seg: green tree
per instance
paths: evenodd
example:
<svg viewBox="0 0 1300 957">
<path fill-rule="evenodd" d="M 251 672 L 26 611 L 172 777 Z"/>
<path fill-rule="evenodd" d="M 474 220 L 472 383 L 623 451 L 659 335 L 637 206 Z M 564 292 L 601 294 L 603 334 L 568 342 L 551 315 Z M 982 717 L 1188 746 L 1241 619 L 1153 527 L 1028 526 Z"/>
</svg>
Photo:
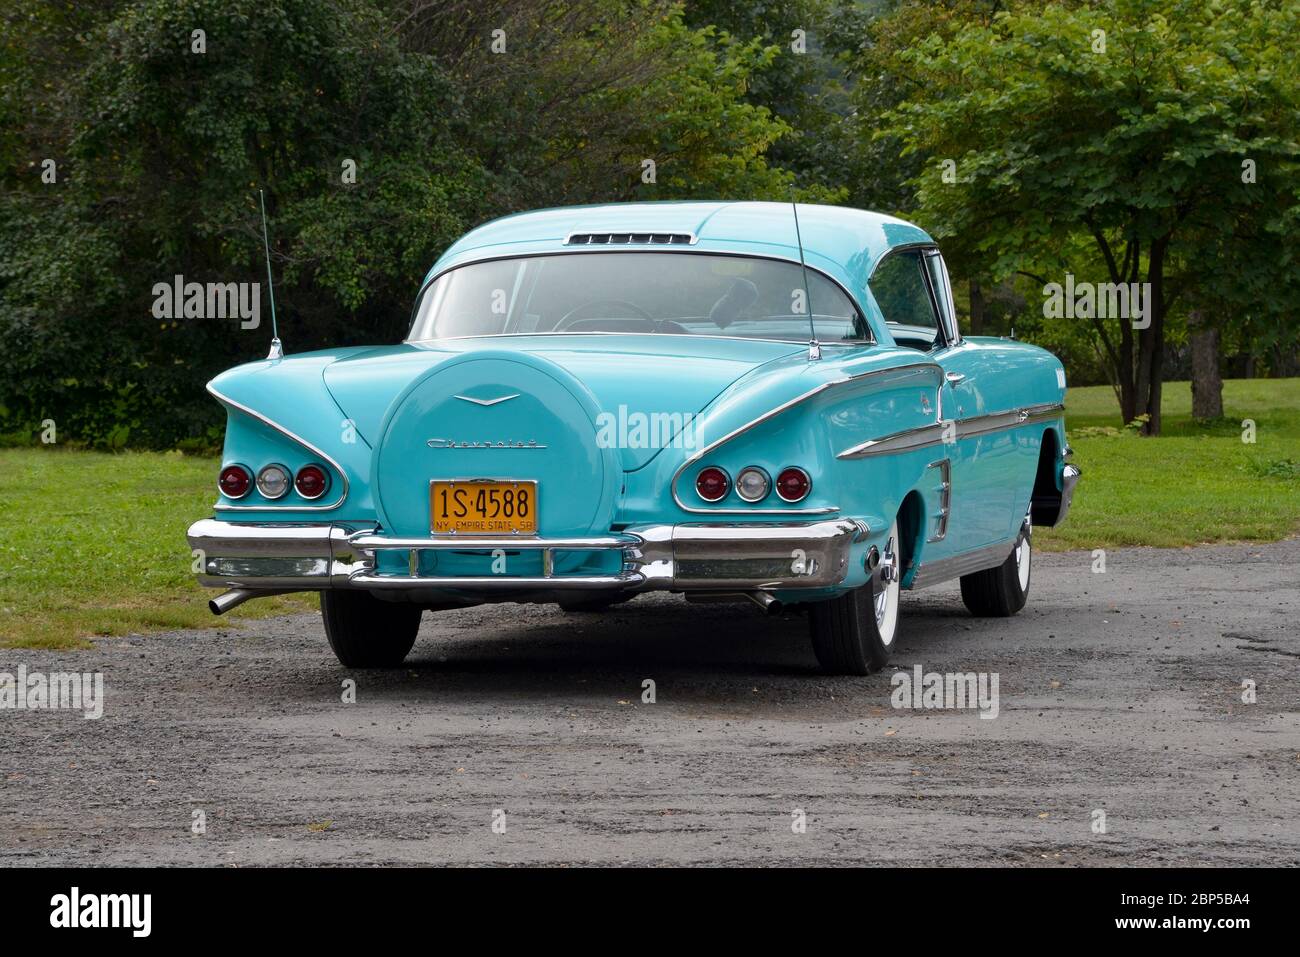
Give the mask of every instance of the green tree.
<svg viewBox="0 0 1300 957">
<path fill-rule="evenodd" d="M 151 313 L 154 285 L 180 274 L 189 282 L 265 282 L 256 189 L 266 189 L 282 335 L 290 350 L 400 339 L 418 283 L 441 250 L 466 229 L 493 216 L 535 206 L 629 198 L 785 196 L 793 175 L 767 163 L 766 152 L 790 128 L 744 97 L 749 77 L 771 54 L 761 45 L 686 26 L 679 6 L 655 0 L 487 0 L 480 4 L 378 0 L 123 0 L 98 4 L 0 10 L 0 174 L 5 186 L 0 203 L 0 432 L 55 417 L 61 434 L 100 444 L 166 445 L 219 426 L 220 410 L 202 393 L 203 382 L 224 367 L 265 354 L 269 331 L 216 320 L 160 320 Z M 643 157 L 658 161 L 656 183 L 641 182 Z M 41 181 L 43 158 L 57 160 L 57 182 Z"/>
<path fill-rule="evenodd" d="M 1197 260 L 1209 228 L 1231 231 L 1240 219 L 1259 220 L 1295 202 L 1297 96 L 1289 56 L 1300 25 L 1296 3 L 1241 0 L 1102 0 L 1090 5 L 1032 8 L 1020 4 L 947 36 L 935 34 L 900 55 L 917 85 L 892 113 L 883 135 L 895 137 L 928 162 L 914 181 L 919 215 L 939 237 L 956 237 L 986 273 L 998 278 L 1059 263 L 1082 278 L 1099 273 L 1112 283 L 1150 283 L 1149 325 L 1091 317 L 1090 322 L 1116 383 L 1125 421 L 1147 415 L 1146 432 L 1159 433 L 1167 318 L 1182 296 L 1200 295 L 1207 302 L 1235 302 L 1234 294 Z M 1261 230 L 1219 237 L 1243 259 L 1260 249 Z M 1245 160 L 1254 160 L 1259 177 L 1249 185 L 1241 179 Z"/>
</svg>

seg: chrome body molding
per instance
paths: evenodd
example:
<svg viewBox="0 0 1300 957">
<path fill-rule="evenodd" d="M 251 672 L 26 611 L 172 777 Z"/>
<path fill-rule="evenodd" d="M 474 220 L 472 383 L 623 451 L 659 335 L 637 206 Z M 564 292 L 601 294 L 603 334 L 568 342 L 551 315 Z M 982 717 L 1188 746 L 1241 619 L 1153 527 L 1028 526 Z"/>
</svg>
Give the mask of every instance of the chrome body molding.
<svg viewBox="0 0 1300 957">
<path fill-rule="evenodd" d="M 927 538 L 927 543 L 935 543 L 945 540 L 948 524 L 951 513 L 951 491 L 952 487 L 950 459 L 946 458 L 929 463 L 926 470 L 939 469 L 940 483 L 937 489 L 940 504 L 933 517 L 936 523 L 933 531 Z"/>
<path fill-rule="evenodd" d="M 324 451 L 268 417 L 221 393 L 209 383 L 206 388 L 211 395 L 223 404 L 253 418 L 311 452 L 331 467 L 339 475 L 341 486 L 338 497 L 329 504 L 288 504 L 238 505 L 214 503 L 215 510 L 236 512 L 265 512 L 288 511 L 299 513 L 328 511 L 336 509 L 347 499 L 349 484 L 346 472 L 336 460 Z"/>
<path fill-rule="evenodd" d="M 1064 413 L 1064 405 L 1056 403 L 1028 407 L 945 422 L 941 420 L 931 424 L 890 434 L 849 448 L 837 454 L 838 459 L 855 459 L 886 454 L 895 454 L 942 443 L 945 430 L 952 426 L 951 441 L 1014 428 L 1057 417 Z"/>
<path fill-rule="evenodd" d="M 909 587 L 914 590 L 943 582 L 1002 564 L 1015 546 L 1017 538 L 1013 537 L 1003 541 L 945 558 L 921 563 L 913 576 Z"/>
<path fill-rule="evenodd" d="M 504 537 L 416 538 L 387 536 L 375 529 L 341 524 L 256 525 L 207 519 L 194 523 L 187 532 L 190 546 L 203 552 L 205 568 L 198 581 L 205 586 L 263 591 L 345 588 L 380 591 L 405 590 L 427 596 L 447 592 L 484 601 L 540 591 L 751 590 L 828 588 L 839 585 L 849 572 L 850 548 L 868 535 L 866 523 L 842 519 L 806 523 L 700 524 L 650 525 L 619 533 L 574 537 Z M 422 551 L 490 556 L 496 548 L 516 553 L 541 552 L 543 574 L 527 576 L 499 575 L 450 576 L 419 573 Z M 616 574 L 572 574 L 554 571 L 556 553 L 620 552 L 622 569 Z M 379 570 L 377 556 L 382 552 L 405 552 L 401 575 Z"/>
<path fill-rule="evenodd" d="M 825 382 L 751 420 L 696 451 L 683 462 L 674 473 L 670 485 L 673 501 L 684 511 L 699 514 L 825 515 L 838 512 L 840 508 L 833 506 L 794 508 L 713 508 L 686 504 L 680 496 L 678 486 L 682 476 L 689 468 L 726 443 L 796 406 L 817 396 L 833 387 L 882 375 L 913 372 L 923 370 L 936 372 L 941 379 L 943 371 L 939 364 L 932 362 L 917 362 L 869 371 Z"/>
<path fill-rule="evenodd" d="M 463 395 L 456 395 L 454 398 L 465 401 L 484 407 L 491 407 L 512 399 L 520 397 L 518 392 L 514 394 L 509 394 L 493 399 L 480 399 Z"/>
</svg>

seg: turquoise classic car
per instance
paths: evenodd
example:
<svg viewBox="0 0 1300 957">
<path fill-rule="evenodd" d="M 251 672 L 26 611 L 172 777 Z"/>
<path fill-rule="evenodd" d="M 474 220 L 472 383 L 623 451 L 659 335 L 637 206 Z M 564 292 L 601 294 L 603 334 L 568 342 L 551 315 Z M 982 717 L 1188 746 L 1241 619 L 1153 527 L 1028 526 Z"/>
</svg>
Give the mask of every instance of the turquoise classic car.
<svg viewBox="0 0 1300 957">
<path fill-rule="evenodd" d="M 893 217 L 844 208 L 757 202 L 673 202 L 564 208 L 512 215 L 475 228 L 446 251 L 418 290 L 407 340 L 397 345 L 327 350 L 248 363 L 216 377 L 207 388 L 229 413 L 215 514 L 188 529 L 204 585 L 229 589 L 210 603 L 217 614 L 258 595 L 319 590 L 326 636 L 340 661 L 350 667 L 395 666 L 410 652 L 423 613 L 489 602 L 552 602 L 571 612 L 592 612 L 654 589 L 683 593 L 688 600 L 745 602 L 806 612 L 815 656 L 828 673 L 865 674 L 886 664 L 899 635 L 899 591 L 959 578 L 964 602 L 975 615 L 1011 615 L 1024 606 L 1030 585 L 1032 529 L 1064 520 L 1079 473 L 1069 460 L 1062 418 L 1066 384 L 1062 363 L 1041 348 L 1001 338 L 960 336 L 942 253 L 924 230 Z"/>
</svg>

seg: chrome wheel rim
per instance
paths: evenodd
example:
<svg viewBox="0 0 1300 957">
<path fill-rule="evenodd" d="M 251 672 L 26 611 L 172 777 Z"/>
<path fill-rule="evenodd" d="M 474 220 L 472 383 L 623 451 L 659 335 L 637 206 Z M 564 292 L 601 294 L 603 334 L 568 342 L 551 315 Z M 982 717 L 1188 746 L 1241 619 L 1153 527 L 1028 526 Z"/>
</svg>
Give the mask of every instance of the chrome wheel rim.
<svg viewBox="0 0 1300 957">
<path fill-rule="evenodd" d="M 883 644 L 887 647 L 892 645 L 896 633 L 901 575 L 898 565 L 897 546 L 897 524 L 895 523 L 891 528 L 881 555 L 881 559 L 877 571 L 879 582 L 873 601 L 877 629 Z"/>
</svg>

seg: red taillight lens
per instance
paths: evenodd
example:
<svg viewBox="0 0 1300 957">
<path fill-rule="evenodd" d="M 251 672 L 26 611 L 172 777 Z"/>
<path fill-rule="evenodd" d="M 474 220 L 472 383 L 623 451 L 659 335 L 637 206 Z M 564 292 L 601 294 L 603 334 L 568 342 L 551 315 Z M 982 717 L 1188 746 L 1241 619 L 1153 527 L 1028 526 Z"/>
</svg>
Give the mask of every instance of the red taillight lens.
<svg viewBox="0 0 1300 957">
<path fill-rule="evenodd" d="M 232 464 L 224 467 L 220 473 L 218 482 L 221 493 L 229 499 L 239 499 L 246 495 L 250 489 L 252 480 L 251 474 L 244 466 Z"/>
<path fill-rule="evenodd" d="M 779 497 L 786 502 L 796 502 L 802 500 L 810 493 L 812 485 L 810 477 L 804 470 L 796 467 L 788 467 L 779 474 L 776 483 L 776 490 Z"/>
<path fill-rule="evenodd" d="M 697 492 L 702 499 L 708 502 L 715 502 L 720 500 L 726 495 L 730 485 L 730 481 L 726 472 L 716 467 L 707 467 L 699 472 L 696 479 L 696 486 Z"/>
<path fill-rule="evenodd" d="M 298 471 L 295 481 L 295 486 L 299 494 L 305 499 L 316 499 L 323 495 L 328 487 L 328 476 L 321 467 L 314 465 L 306 465 Z"/>
</svg>

